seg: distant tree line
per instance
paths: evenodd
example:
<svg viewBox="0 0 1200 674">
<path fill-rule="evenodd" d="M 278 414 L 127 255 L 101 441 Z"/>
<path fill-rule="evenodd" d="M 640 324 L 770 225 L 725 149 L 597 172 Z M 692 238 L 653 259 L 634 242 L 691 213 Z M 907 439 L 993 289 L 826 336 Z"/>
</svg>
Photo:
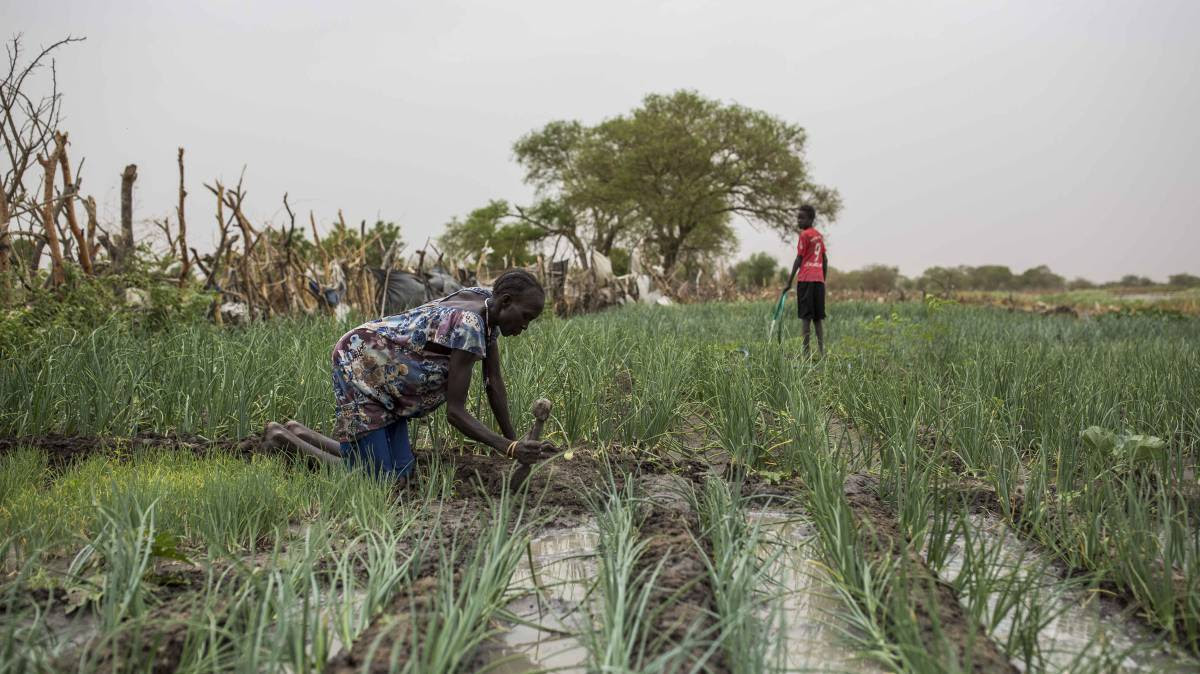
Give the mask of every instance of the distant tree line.
<svg viewBox="0 0 1200 674">
<path fill-rule="evenodd" d="M 1043 265 L 1030 268 L 1020 273 L 1015 273 L 1008 266 L 994 265 L 943 267 L 937 266 L 926 269 L 920 276 L 909 278 L 902 275 L 897 267 L 877 264 L 855 270 L 843 271 L 831 268 L 828 281 L 831 289 L 885 293 L 896 290 L 912 290 L 943 294 L 966 290 L 999 291 L 1072 290 L 1105 287 L 1145 287 L 1160 285 L 1145 276 L 1127 275 L 1116 281 L 1100 284 L 1084 278 L 1067 279 Z M 756 253 L 733 266 L 733 275 L 740 289 L 748 290 L 779 285 L 788 272 L 767 253 Z M 1168 285 L 1179 288 L 1200 287 L 1200 277 L 1185 273 L 1169 275 Z"/>
</svg>

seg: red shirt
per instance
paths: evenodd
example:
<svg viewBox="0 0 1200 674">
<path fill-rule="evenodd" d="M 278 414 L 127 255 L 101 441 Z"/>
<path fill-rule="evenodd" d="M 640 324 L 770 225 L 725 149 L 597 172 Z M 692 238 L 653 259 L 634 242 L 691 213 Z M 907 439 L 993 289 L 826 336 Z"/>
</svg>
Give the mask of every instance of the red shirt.
<svg viewBox="0 0 1200 674">
<path fill-rule="evenodd" d="M 813 226 L 801 231 L 797 248 L 797 254 L 801 259 L 801 266 L 796 279 L 800 282 L 825 282 L 823 262 L 825 257 L 826 250 L 822 235 Z"/>
</svg>

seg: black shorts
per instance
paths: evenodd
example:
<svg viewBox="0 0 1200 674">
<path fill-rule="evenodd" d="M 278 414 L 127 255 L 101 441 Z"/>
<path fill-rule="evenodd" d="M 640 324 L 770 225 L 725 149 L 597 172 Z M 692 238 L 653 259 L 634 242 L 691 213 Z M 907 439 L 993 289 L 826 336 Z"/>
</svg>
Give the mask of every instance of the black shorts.
<svg viewBox="0 0 1200 674">
<path fill-rule="evenodd" d="M 797 299 L 798 315 L 799 319 L 825 320 L 826 316 L 825 309 L 825 284 L 821 282 L 797 282 L 796 295 Z"/>
</svg>

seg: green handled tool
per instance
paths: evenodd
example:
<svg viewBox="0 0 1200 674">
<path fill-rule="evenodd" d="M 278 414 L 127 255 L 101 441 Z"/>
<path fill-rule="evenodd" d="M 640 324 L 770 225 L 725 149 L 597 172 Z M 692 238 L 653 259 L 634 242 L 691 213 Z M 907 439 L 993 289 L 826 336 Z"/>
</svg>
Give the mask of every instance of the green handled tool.
<svg viewBox="0 0 1200 674">
<path fill-rule="evenodd" d="M 778 341 L 782 342 L 782 326 L 781 321 L 783 317 L 783 312 L 787 295 L 791 288 L 785 288 L 781 293 L 773 314 L 768 333 L 768 342 L 773 336 L 778 335 Z"/>
</svg>

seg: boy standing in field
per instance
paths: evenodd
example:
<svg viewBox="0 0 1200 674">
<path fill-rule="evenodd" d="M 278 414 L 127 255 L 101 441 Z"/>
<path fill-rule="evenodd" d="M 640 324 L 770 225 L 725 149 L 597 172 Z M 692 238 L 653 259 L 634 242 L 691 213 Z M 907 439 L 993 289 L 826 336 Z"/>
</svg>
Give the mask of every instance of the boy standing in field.
<svg viewBox="0 0 1200 674">
<path fill-rule="evenodd" d="M 806 355 L 810 352 L 810 325 L 814 323 L 820 355 L 824 356 L 823 333 L 823 322 L 825 318 L 825 281 L 828 261 L 826 248 L 822 236 L 813 225 L 815 218 L 815 209 L 809 205 L 803 205 L 799 210 L 797 220 L 799 239 L 796 256 L 788 282 L 789 287 L 792 279 L 796 280 L 798 315 L 802 322 L 803 347 Z"/>
</svg>

